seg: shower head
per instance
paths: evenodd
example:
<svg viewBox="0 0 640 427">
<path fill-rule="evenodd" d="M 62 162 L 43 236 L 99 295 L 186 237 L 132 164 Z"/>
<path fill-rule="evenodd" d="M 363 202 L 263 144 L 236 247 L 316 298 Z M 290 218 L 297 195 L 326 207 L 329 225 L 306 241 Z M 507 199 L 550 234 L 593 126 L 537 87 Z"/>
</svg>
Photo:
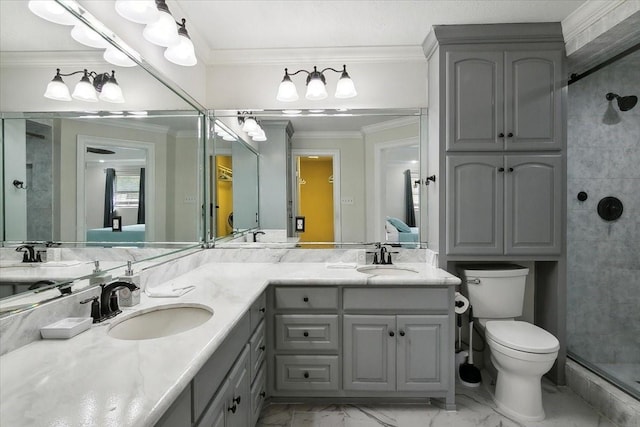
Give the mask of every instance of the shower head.
<svg viewBox="0 0 640 427">
<path fill-rule="evenodd" d="M 613 99 L 617 99 L 618 106 L 621 111 L 627 111 L 633 108 L 636 104 L 638 100 L 637 96 L 632 95 L 630 96 L 626 96 L 622 97 L 616 94 L 610 92 L 606 94 L 606 99 L 611 102 Z"/>
</svg>

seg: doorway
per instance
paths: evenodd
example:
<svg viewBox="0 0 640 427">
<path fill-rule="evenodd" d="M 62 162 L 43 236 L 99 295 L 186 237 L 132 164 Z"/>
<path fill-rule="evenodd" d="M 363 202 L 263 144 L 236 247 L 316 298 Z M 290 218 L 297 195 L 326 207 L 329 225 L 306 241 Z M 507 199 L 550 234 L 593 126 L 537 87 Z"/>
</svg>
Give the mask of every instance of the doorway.
<svg viewBox="0 0 640 427">
<path fill-rule="evenodd" d="M 339 180 L 339 154 L 338 150 L 308 151 L 293 150 L 292 154 L 293 166 L 293 217 L 300 216 L 304 217 L 304 231 L 297 232 L 301 242 L 341 242 Z"/>
</svg>

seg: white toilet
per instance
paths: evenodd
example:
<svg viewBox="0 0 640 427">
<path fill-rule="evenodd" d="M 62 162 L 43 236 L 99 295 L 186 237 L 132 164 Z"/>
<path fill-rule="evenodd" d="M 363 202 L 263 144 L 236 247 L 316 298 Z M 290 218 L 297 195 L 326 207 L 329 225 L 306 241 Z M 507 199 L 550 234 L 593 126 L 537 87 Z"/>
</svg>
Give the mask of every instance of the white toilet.
<svg viewBox="0 0 640 427">
<path fill-rule="evenodd" d="M 486 338 L 490 351 L 491 360 L 498 373 L 494 398 L 497 405 L 505 414 L 524 421 L 539 421 L 545 418 L 541 394 L 541 377 L 550 370 L 556 360 L 559 348 L 559 341 L 553 335 L 539 327 L 527 322 L 513 320 L 522 314 L 526 277 L 529 272 L 528 268 L 513 264 L 481 264 L 460 266 L 464 288 L 472 306 L 474 315 L 484 329 Z"/>
</svg>

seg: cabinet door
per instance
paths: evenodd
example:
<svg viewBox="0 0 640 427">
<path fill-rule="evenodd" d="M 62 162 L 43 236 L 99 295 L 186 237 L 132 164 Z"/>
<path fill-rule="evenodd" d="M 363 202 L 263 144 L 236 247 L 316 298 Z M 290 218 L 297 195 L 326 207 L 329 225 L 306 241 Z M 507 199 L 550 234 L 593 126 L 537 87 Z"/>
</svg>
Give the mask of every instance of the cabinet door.
<svg viewBox="0 0 640 427">
<path fill-rule="evenodd" d="M 397 391 L 406 391 L 446 390 L 448 383 L 446 374 L 448 367 L 448 362 L 446 340 L 446 334 L 448 317 L 444 315 L 398 315 L 397 320 Z"/>
<path fill-rule="evenodd" d="M 505 198 L 506 208 L 506 254 L 561 254 L 561 203 L 562 199 L 561 176 L 561 157 L 557 155 L 524 155 L 522 156 L 506 156 L 506 194 Z"/>
<path fill-rule="evenodd" d="M 395 390 L 396 385 L 395 372 L 396 357 L 395 316 L 359 315 L 344 315 L 344 333 L 343 360 L 344 390 L 351 390 L 382 391 Z"/>
<path fill-rule="evenodd" d="M 503 156 L 455 156 L 447 156 L 447 212 L 446 216 L 447 224 L 447 254 L 495 255 L 503 254 L 504 246 L 503 237 L 504 233 L 503 218 L 504 213 L 503 198 L 504 177 Z"/>
<path fill-rule="evenodd" d="M 249 345 L 246 345 L 241 355 L 237 360 L 229 376 L 230 390 L 231 395 L 228 402 L 226 427 L 246 427 L 249 425 L 251 413 L 250 390 L 250 368 Z"/>
<path fill-rule="evenodd" d="M 471 51 L 463 52 L 447 52 L 446 89 L 446 112 L 447 116 L 446 135 L 446 146 L 448 151 L 463 151 L 496 150 L 502 149 L 504 145 L 504 139 L 498 135 L 504 131 L 504 125 L 503 52 L 475 52 Z"/>
<path fill-rule="evenodd" d="M 225 380 L 221 385 L 216 394 L 206 409 L 202 418 L 197 425 L 199 427 L 225 427 L 225 422 L 228 410 L 228 404 L 229 396 L 228 392 L 229 388 L 229 381 L 225 379 Z"/>
<path fill-rule="evenodd" d="M 506 119 L 505 138 L 507 150 L 556 149 L 562 149 L 562 117 L 560 92 L 562 73 L 562 56 L 560 51 L 524 51 L 524 52 L 506 52 L 505 68 L 506 106 L 505 111 Z"/>
</svg>

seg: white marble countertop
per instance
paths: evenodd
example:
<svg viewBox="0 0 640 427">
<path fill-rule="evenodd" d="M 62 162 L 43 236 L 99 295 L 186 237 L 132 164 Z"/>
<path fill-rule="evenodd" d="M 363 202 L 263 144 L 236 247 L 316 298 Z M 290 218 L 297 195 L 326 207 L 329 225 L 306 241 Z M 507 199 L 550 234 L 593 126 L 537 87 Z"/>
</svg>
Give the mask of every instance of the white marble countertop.
<svg viewBox="0 0 640 427">
<path fill-rule="evenodd" d="M 68 340 L 39 340 L 0 357 L 0 426 L 97 426 L 102 427 L 153 426 L 218 347 L 232 328 L 269 284 L 336 285 L 456 285 L 461 281 L 444 271 L 419 263 L 397 264 L 418 271 L 415 276 L 371 276 L 357 271 L 353 268 L 329 268 L 325 263 L 208 263 L 171 281 L 178 285 L 195 285 L 196 289 L 178 298 L 150 298 L 143 294 L 139 305 L 123 309 L 123 313 L 110 321 L 94 325 L 91 329 Z M 116 323 L 140 310 L 157 306 L 177 304 L 203 304 L 213 309 L 214 315 L 204 324 L 183 333 L 162 338 L 136 341 L 117 340 L 106 334 L 111 322 Z"/>
</svg>

